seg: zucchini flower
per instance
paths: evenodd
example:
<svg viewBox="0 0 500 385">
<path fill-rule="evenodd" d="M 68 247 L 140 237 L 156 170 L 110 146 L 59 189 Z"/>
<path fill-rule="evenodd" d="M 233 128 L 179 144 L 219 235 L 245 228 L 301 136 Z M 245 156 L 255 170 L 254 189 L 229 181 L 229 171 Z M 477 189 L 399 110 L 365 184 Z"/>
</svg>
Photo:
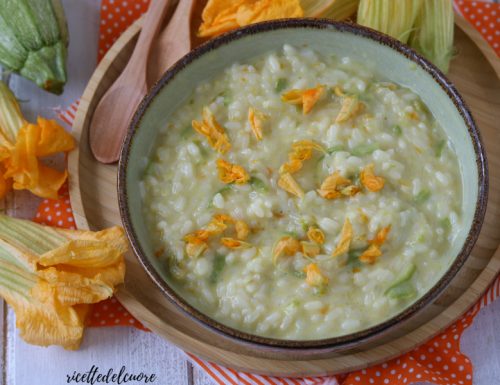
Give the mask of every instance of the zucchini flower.
<svg viewBox="0 0 500 385">
<path fill-rule="evenodd" d="M 30 190 L 34 194 L 44 198 L 57 199 L 58 191 L 67 178 L 67 172 L 55 170 L 44 165 L 38 158 L 49 156 L 61 152 L 66 152 L 74 149 L 74 138 L 53 120 L 49 120 L 39 117 L 36 124 L 30 123 L 25 120 L 15 97 L 7 86 L 0 80 L 0 199 L 12 188 L 19 190 L 24 189 Z"/>
</svg>

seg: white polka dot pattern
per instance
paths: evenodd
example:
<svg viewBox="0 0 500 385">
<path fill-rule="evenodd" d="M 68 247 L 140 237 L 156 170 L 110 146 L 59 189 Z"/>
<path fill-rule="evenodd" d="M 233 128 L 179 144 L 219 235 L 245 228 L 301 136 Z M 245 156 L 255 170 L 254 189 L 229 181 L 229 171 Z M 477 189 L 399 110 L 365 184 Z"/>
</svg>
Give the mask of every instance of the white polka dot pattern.
<svg viewBox="0 0 500 385">
<path fill-rule="evenodd" d="M 500 4 L 487 1 L 478 1 L 456 0 L 455 5 L 461 14 L 473 25 L 474 25 L 484 38 L 496 52 L 500 56 L 500 16 Z"/>
</svg>

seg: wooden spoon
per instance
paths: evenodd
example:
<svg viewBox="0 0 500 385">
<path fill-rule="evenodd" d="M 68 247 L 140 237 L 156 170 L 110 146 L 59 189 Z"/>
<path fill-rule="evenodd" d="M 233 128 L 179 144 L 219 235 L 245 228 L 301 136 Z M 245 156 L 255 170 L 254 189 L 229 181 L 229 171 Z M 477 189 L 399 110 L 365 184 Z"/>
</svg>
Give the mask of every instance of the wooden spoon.
<svg viewBox="0 0 500 385">
<path fill-rule="evenodd" d="M 166 27 L 161 33 L 159 38 L 155 44 L 155 48 L 151 54 L 150 63 L 148 67 L 148 84 L 151 86 L 159 79 L 169 67 L 190 51 L 192 47 L 191 42 L 191 18 L 196 0 L 180 0 L 171 19 Z"/>
<path fill-rule="evenodd" d="M 132 117 L 138 105 L 147 92 L 147 68 L 149 53 L 155 37 L 158 33 L 172 0 L 152 0 L 143 22 L 143 26 L 133 53 L 125 69 L 101 99 L 93 115 L 89 135 L 90 147 L 96 159 L 103 163 L 112 163 L 118 160 L 122 143 Z"/>
</svg>

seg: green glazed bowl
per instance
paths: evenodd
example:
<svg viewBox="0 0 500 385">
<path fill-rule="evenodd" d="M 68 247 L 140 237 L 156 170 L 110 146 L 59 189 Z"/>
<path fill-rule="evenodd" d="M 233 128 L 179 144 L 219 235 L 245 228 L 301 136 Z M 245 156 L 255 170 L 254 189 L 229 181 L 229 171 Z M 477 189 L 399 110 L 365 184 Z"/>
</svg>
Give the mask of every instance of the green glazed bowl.
<svg viewBox="0 0 500 385">
<path fill-rule="evenodd" d="M 469 110 L 453 85 L 438 69 L 407 46 L 387 36 L 370 29 L 351 24 L 314 19 L 290 19 L 256 24 L 227 34 L 210 41 L 186 55 L 167 71 L 145 98 L 138 109 L 132 122 L 123 146 L 119 166 L 118 194 L 121 217 L 135 254 L 154 282 L 169 299 L 192 318 L 226 337 L 264 349 L 323 352 L 337 352 L 379 338 L 402 323 L 414 319 L 444 291 L 466 261 L 479 234 L 485 213 L 488 187 L 487 162 L 479 134 Z M 171 115 L 186 100 L 197 85 L 220 73 L 231 64 L 248 60 L 272 50 L 279 50 L 285 44 L 309 47 L 325 54 L 347 55 L 357 61 L 367 63 L 385 78 L 411 89 L 419 95 L 446 132 L 457 154 L 463 181 L 463 213 L 464 225 L 452 244 L 451 251 L 456 256 L 443 276 L 428 292 L 399 314 L 367 329 L 354 333 L 337 337 L 318 340 L 295 341 L 261 337 L 236 330 L 216 321 L 194 308 L 177 293 L 170 284 L 166 273 L 154 255 L 153 247 L 144 221 L 139 184 L 143 176 L 147 158 L 154 147 L 158 130 L 165 125 Z"/>
</svg>

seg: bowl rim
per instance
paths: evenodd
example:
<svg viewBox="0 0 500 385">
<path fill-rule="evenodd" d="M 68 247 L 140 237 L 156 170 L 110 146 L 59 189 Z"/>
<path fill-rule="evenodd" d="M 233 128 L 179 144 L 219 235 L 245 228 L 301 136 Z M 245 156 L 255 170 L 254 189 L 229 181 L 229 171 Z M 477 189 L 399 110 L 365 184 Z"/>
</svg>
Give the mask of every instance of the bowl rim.
<svg viewBox="0 0 500 385">
<path fill-rule="evenodd" d="M 409 319 L 436 299 L 450 283 L 462 267 L 469 256 L 478 238 L 486 211 L 488 196 L 488 167 L 486 155 L 479 131 L 469 109 L 451 81 L 434 65 L 407 45 L 387 35 L 367 27 L 352 23 L 335 21 L 327 19 L 295 18 L 269 21 L 253 24 L 227 33 L 210 40 L 189 52 L 168 69 L 150 90 L 140 103 L 129 126 L 122 147 L 118 167 L 118 178 L 117 185 L 120 216 L 135 255 L 152 280 L 167 298 L 172 303 L 194 321 L 226 338 L 235 339 L 245 344 L 260 348 L 289 351 L 337 351 L 371 339 L 393 327 Z M 422 296 L 409 306 L 386 320 L 356 332 L 328 338 L 309 340 L 291 340 L 266 337 L 244 332 L 224 324 L 203 313 L 191 305 L 168 284 L 159 274 L 149 260 L 133 227 L 129 213 L 126 180 L 131 146 L 142 119 L 150 104 L 163 88 L 168 85 L 175 76 L 191 63 L 211 51 L 247 36 L 277 30 L 296 29 L 294 28 L 325 30 L 353 34 L 390 48 L 413 62 L 428 73 L 447 95 L 461 116 L 465 124 L 474 149 L 476 167 L 478 175 L 478 194 L 471 226 L 460 250 L 453 262 L 437 282 Z"/>
</svg>

